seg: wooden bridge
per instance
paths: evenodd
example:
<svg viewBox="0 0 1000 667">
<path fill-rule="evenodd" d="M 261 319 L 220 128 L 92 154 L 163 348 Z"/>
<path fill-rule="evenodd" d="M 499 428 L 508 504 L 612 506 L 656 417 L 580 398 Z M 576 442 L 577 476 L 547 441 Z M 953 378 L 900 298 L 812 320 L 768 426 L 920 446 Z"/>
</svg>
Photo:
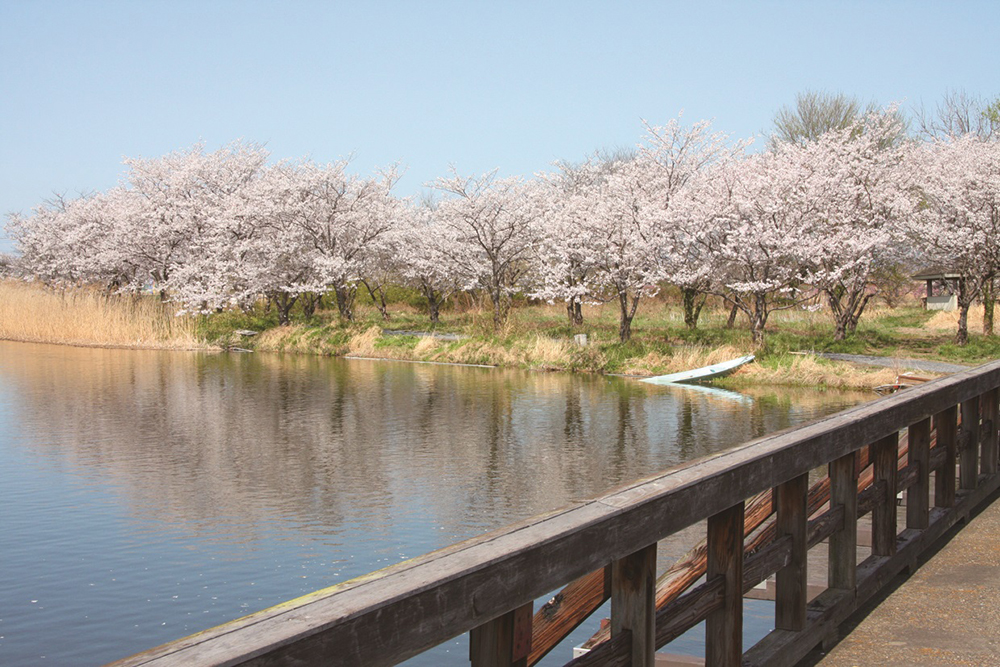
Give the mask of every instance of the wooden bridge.
<svg viewBox="0 0 1000 667">
<path fill-rule="evenodd" d="M 292 601 L 114 663 L 116 667 L 186 665 L 388 665 L 398 663 L 468 631 L 469 635 L 472 666 L 534 665 L 610 597 L 611 627 L 588 643 L 590 651 L 570 661 L 570 665 L 653 665 L 655 651 L 705 620 L 705 662 L 709 666 L 792 665 L 836 633 L 837 626 L 905 568 L 912 568 L 923 551 L 997 490 L 999 361 L 902 392 L 790 431 L 769 436 L 676 468 L 604 495 Z M 753 646 L 743 646 L 743 594 L 774 574 L 775 629 Z M 706 540 L 657 581 L 657 542 L 705 520 Z M 822 542 L 826 550 L 827 588 L 808 601 L 808 552 Z M 870 515 L 870 555 L 858 561 L 858 518 Z M 906 490 L 906 510 L 897 511 L 897 493 Z M 536 611 L 534 600 L 561 591 Z"/>
</svg>

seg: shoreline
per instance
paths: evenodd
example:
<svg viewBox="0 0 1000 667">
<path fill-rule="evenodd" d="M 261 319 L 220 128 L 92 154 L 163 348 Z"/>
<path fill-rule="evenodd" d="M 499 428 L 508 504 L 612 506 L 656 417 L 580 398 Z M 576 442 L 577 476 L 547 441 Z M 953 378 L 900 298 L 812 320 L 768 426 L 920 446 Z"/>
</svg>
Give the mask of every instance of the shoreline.
<svg viewBox="0 0 1000 667">
<path fill-rule="evenodd" d="M 585 368 L 566 368 L 554 364 L 494 363 L 480 363 L 420 358 L 416 355 L 403 353 L 403 349 L 393 348 L 393 356 L 361 354 L 354 350 L 333 351 L 297 345 L 282 350 L 269 345 L 261 349 L 237 348 L 210 344 L 173 346 L 169 343 L 148 343 L 128 344 L 48 340 L 33 340 L 4 337 L 0 341 L 30 344 L 53 345 L 97 349 L 149 351 L 203 352 L 216 354 L 230 352 L 237 354 L 256 353 L 268 353 L 336 357 L 352 360 L 379 362 L 383 361 L 476 368 L 517 370 L 550 373 L 580 373 L 638 380 L 661 374 L 654 371 L 626 372 L 610 372 Z M 744 366 L 732 375 L 714 380 L 711 384 L 721 388 L 735 389 L 760 386 L 806 387 L 821 389 L 872 391 L 877 386 L 891 382 L 896 376 L 892 369 L 866 370 L 851 362 L 824 360 L 820 356 L 809 353 L 796 353 L 789 364 L 758 362 Z M 691 346 L 705 357 L 726 349 Z M 385 338 L 397 338 L 394 334 Z M 887 373 L 893 373 L 890 379 Z"/>
</svg>

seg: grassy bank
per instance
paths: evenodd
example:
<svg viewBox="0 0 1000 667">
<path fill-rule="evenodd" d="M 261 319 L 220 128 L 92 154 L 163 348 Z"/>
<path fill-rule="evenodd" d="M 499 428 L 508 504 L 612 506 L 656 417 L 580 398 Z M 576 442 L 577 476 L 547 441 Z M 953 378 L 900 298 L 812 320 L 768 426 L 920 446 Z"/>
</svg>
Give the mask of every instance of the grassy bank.
<svg viewBox="0 0 1000 667">
<path fill-rule="evenodd" d="M 376 310 L 360 303 L 355 323 L 340 323 L 332 311 L 322 311 L 310 320 L 279 328 L 275 317 L 261 312 L 251 316 L 229 313 L 203 320 L 201 331 L 206 338 L 222 346 L 236 346 L 271 351 L 453 363 L 480 364 L 541 370 L 561 370 L 645 376 L 663 374 L 699 367 L 752 352 L 751 337 L 740 321 L 733 329 L 726 328 L 727 311 L 712 308 L 703 315 L 696 331 L 685 328 L 680 307 L 665 301 L 646 302 L 633 324 L 633 340 L 624 344 L 617 340 L 617 309 L 612 306 L 585 308 L 585 324 L 578 328 L 568 326 L 562 307 L 524 304 L 513 310 L 507 326 L 499 334 L 492 331 L 489 312 L 472 306 L 447 312 L 436 329 L 416 307 L 400 303 L 392 309 L 392 320 L 384 323 Z M 902 368 L 870 368 L 799 354 L 804 351 L 835 352 L 905 358 L 920 358 L 974 364 L 1000 357 L 1000 341 L 992 337 L 973 336 L 971 344 L 961 349 L 953 344 L 956 314 L 927 312 L 916 305 L 872 311 L 865 317 L 856 334 L 845 341 L 834 341 L 829 315 L 798 310 L 775 313 L 769 323 L 766 347 L 757 351 L 759 361 L 722 382 L 732 387 L 767 384 L 844 388 L 868 388 L 893 382 Z M 232 333 L 239 328 L 263 332 L 258 337 L 244 338 Z M 576 345 L 574 335 L 586 333 L 588 345 Z M 970 314 L 970 323 L 981 321 L 982 311 Z"/>
<path fill-rule="evenodd" d="M 82 289 L 55 291 L 37 285 L 14 281 L 0 281 L 0 340 L 130 348 L 185 349 L 206 347 L 197 332 L 197 323 L 191 318 L 176 317 L 154 297 L 107 296 L 96 290 Z"/>
<path fill-rule="evenodd" d="M 0 282 L 0 339 L 125 347 L 189 348 L 201 346 L 337 356 L 345 356 L 643 376 L 678 372 L 730 359 L 753 351 L 750 335 L 740 320 L 734 328 L 726 328 L 727 310 L 708 307 L 695 330 L 685 328 L 681 308 L 666 298 L 644 303 L 633 324 L 633 340 L 624 344 L 617 341 L 618 315 L 615 305 L 585 308 L 585 324 L 577 329 L 568 325 L 563 307 L 519 303 L 502 332 L 492 331 L 490 311 L 469 302 L 452 306 L 435 328 L 413 300 L 398 294 L 387 322 L 371 304 L 357 303 L 355 322 L 341 323 L 333 310 L 321 309 L 308 320 L 300 315 L 292 326 L 278 326 L 276 314 L 260 308 L 254 313 L 225 312 L 196 318 L 177 318 L 155 298 L 107 297 L 94 291 L 52 292 L 21 283 Z M 855 334 L 845 341 L 834 341 L 829 315 L 792 309 L 773 314 L 768 326 L 766 347 L 757 351 L 758 362 L 719 382 L 736 388 L 759 384 L 845 388 L 868 388 L 892 382 L 904 368 L 869 368 L 801 354 L 816 351 L 949 361 L 973 365 L 1000 357 L 1000 338 L 975 335 L 965 348 L 953 345 L 957 314 L 925 311 L 914 305 L 868 312 Z M 969 315 L 973 331 L 982 317 L 982 309 Z M 576 344 L 574 336 L 586 333 L 587 345 Z M 242 335 L 241 330 L 260 332 L 254 336 Z"/>
</svg>

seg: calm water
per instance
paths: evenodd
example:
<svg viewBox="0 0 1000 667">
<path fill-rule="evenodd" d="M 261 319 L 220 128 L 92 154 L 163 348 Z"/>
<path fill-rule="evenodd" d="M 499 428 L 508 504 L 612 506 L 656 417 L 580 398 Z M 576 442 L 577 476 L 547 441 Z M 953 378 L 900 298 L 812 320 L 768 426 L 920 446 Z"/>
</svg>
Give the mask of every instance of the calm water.
<svg viewBox="0 0 1000 667">
<path fill-rule="evenodd" d="M 297 357 L 99 350 L 0 342 L 0 665 L 98 665 L 536 514 L 763 434 L 801 423 L 868 399 L 868 395 L 810 392 L 744 394 L 651 386 L 619 378 Z M 460 639 L 423 658 L 423 664 L 462 663 L 467 653 Z"/>
</svg>

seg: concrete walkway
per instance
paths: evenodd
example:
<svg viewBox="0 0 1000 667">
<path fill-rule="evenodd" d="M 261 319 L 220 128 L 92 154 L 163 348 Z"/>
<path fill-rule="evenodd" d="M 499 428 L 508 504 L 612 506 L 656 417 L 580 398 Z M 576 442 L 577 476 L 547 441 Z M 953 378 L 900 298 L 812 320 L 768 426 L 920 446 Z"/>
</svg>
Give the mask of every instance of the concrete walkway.
<svg viewBox="0 0 1000 667">
<path fill-rule="evenodd" d="M 868 365 L 908 370 L 923 371 L 937 373 L 953 373 L 967 370 L 971 367 L 957 364 L 918 359 L 908 359 L 851 354 L 835 353 L 812 352 L 813 355 L 833 360 L 845 361 L 863 365 Z"/>
<path fill-rule="evenodd" d="M 805 662 L 822 667 L 862 667 L 872 665 L 907 665 L 922 666 L 955 665 L 1000 666 L 1000 502 L 997 498 L 950 539 L 945 545 L 878 605 L 825 656 Z"/>
</svg>

